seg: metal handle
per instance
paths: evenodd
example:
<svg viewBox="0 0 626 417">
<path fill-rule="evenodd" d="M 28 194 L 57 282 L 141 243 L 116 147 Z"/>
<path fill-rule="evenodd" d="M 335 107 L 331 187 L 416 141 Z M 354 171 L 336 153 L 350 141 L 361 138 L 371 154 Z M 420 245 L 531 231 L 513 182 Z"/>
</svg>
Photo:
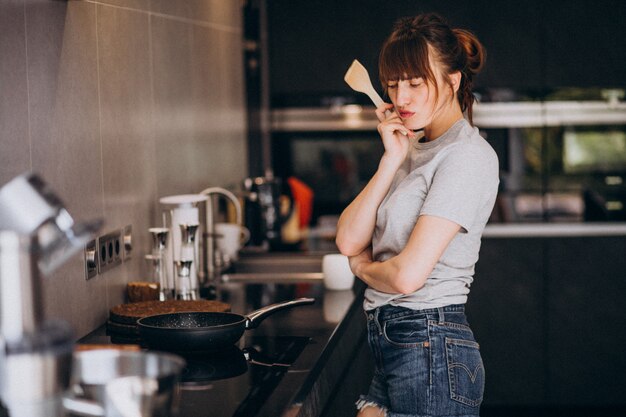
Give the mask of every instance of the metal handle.
<svg viewBox="0 0 626 417">
<path fill-rule="evenodd" d="M 270 315 L 278 311 L 289 308 L 299 305 L 309 305 L 314 303 L 316 299 L 310 298 L 299 298 L 299 299 L 282 302 L 270 305 L 262 308 L 246 315 L 245 329 L 253 329 L 257 327 L 260 323 L 262 321 Z"/>
</svg>

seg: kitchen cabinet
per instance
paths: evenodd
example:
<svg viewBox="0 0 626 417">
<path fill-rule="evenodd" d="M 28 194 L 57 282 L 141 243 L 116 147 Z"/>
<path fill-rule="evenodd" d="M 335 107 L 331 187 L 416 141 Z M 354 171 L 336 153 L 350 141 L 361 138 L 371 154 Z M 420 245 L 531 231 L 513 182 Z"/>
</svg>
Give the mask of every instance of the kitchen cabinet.
<svg viewBox="0 0 626 417">
<path fill-rule="evenodd" d="M 489 405 L 530 405 L 542 400 L 545 390 L 545 380 L 544 375 L 546 363 L 545 353 L 544 320 L 545 301 L 543 296 L 545 268 L 543 258 L 546 241 L 540 238 L 505 238 L 501 239 L 483 239 L 480 255 L 467 305 L 467 315 L 481 349 L 486 371 L 486 382 L 484 404 Z"/>
<path fill-rule="evenodd" d="M 550 404 L 586 405 L 599 404 L 615 406 L 625 404 L 623 394 L 626 390 L 626 377 L 623 372 L 626 368 L 626 315 L 624 311 L 624 296 L 626 289 L 626 238 L 622 237 L 589 238 L 566 238 L 550 240 L 547 250 L 547 298 L 549 302 L 547 310 L 547 361 L 546 386 Z"/>
<path fill-rule="evenodd" d="M 312 106 L 327 105 L 340 100 L 369 103 L 364 95 L 352 92 L 342 79 L 353 58 L 359 59 L 369 71 L 376 86 L 378 52 L 394 21 L 400 17 L 429 11 L 441 13 L 455 27 L 466 28 L 476 33 L 487 49 L 487 64 L 482 73 L 476 77 L 476 89 L 505 88 L 521 90 L 533 95 L 541 95 L 553 88 L 564 87 L 623 87 L 626 83 L 626 25 L 626 2 L 619 0 L 594 1 L 590 0 L 570 0 L 510 2 L 435 0 L 414 1 L 398 0 L 391 2 L 345 0 L 341 2 L 273 0 L 267 3 L 271 107 Z"/>
<path fill-rule="evenodd" d="M 579 236 L 573 237 L 527 238 L 484 238 L 468 305 L 468 317 L 481 347 L 487 375 L 484 405 L 488 407 L 514 405 L 532 407 L 626 407 L 622 394 L 626 391 L 626 377 L 621 370 L 626 369 L 626 316 L 623 312 L 623 295 L 626 291 L 626 238 L 622 236 Z"/>
<path fill-rule="evenodd" d="M 560 0 L 541 3 L 545 39 L 543 43 L 545 50 L 545 84 L 549 87 L 575 86 L 580 87 L 624 87 L 626 83 L 626 19 L 626 2 L 619 0 L 610 0 L 596 1 L 582 0 L 568 1 Z"/>
</svg>

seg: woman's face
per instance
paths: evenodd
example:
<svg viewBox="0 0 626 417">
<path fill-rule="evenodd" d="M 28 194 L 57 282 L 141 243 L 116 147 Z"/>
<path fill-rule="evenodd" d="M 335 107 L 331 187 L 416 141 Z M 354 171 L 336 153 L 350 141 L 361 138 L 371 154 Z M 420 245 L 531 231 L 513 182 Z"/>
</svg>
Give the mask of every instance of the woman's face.
<svg viewBox="0 0 626 417">
<path fill-rule="evenodd" d="M 397 81 L 389 81 L 387 84 L 387 93 L 393 104 L 398 115 L 402 120 L 405 126 L 412 130 L 421 129 L 430 125 L 435 120 L 444 113 L 453 101 L 451 100 L 452 90 L 447 82 L 444 81 L 441 71 L 436 67 L 431 67 L 437 83 L 436 85 L 424 78 L 414 78 L 402 77 L 402 79 Z M 434 59 L 430 57 L 431 65 Z"/>
<path fill-rule="evenodd" d="M 414 78 L 402 79 L 398 81 L 391 81 L 387 83 L 387 92 L 395 108 L 396 113 L 398 114 L 407 128 L 415 130 L 424 128 L 431 125 L 433 121 L 443 114 L 452 102 L 451 97 L 452 92 L 450 88 L 440 88 L 437 96 L 437 86 L 420 77 L 421 78 Z M 435 68 L 434 73 L 439 86 L 447 86 L 439 72 Z"/>
</svg>

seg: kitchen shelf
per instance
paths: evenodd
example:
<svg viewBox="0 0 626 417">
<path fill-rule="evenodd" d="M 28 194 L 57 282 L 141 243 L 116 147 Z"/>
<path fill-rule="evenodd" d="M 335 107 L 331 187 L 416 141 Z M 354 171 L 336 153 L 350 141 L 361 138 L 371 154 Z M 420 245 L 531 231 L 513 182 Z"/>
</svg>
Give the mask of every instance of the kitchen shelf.
<svg viewBox="0 0 626 417">
<path fill-rule="evenodd" d="M 534 102 L 513 102 L 477 103 L 474 107 L 474 124 L 480 128 L 507 128 L 542 127 L 576 125 L 613 125 L 626 124 L 626 102 L 613 103 L 606 101 L 536 101 Z M 375 130 L 378 123 L 373 106 L 349 105 L 321 108 L 294 108 L 274 109 L 271 113 L 271 126 L 273 131 L 280 132 L 311 131 L 364 131 Z"/>
</svg>

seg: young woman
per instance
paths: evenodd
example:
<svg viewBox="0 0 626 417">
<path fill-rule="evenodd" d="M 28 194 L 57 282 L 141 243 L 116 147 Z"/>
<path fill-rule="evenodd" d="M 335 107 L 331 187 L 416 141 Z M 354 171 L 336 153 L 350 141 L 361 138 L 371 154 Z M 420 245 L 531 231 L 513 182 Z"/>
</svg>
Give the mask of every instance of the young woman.
<svg viewBox="0 0 626 417">
<path fill-rule="evenodd" d="M 368 393 L 357 402 L 361 416 L 478 416 L 484 388 L 484 370 L 479 349 L 465 316 L 464 309 L 480 247 L 481 235 L 494 205 L 499 181 L 497 155 L 472 124 L 472 79 L 484 64 L 484 48 L 471 32 L 450 28 L 439 15 L 428 14 L 399 20 L 380 51 L 379 75 L 391 104 L 384 104 L 375 111 L 380 121 L 378 128 L 385 150 L 376 172 L 367 185 L 341 215 L 338 226 L 336 242 L 341 252 L 349 257 L 353 273 L 367 284 L 364 305 L 368 322 L 369 342 L 376 363 L 375 374 Z"/>
</svg>

